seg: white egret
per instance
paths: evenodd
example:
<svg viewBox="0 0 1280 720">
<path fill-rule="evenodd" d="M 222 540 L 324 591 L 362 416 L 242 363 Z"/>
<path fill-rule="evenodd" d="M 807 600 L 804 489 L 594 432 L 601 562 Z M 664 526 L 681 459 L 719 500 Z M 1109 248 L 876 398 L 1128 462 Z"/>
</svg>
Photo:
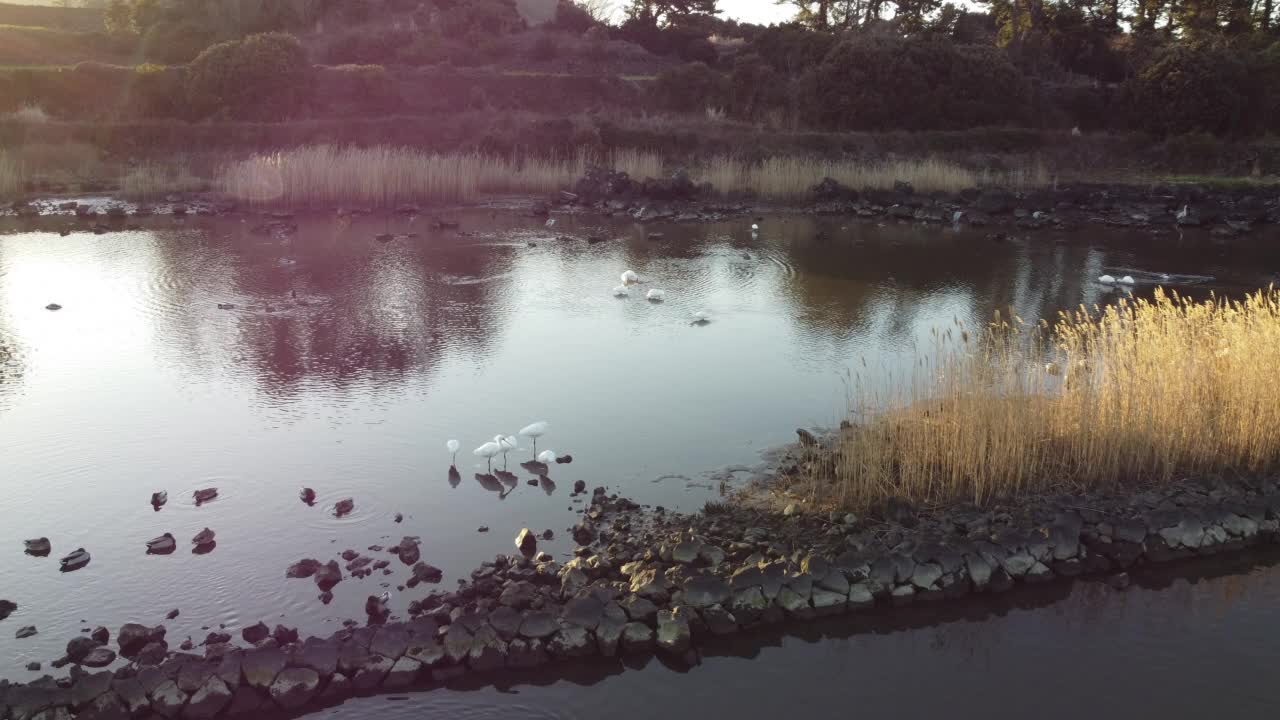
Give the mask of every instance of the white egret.
<svg viewBox="0 0 1280 720">
<path fill-rule="evenodd" d="M 503 451 L 498 442 L 487 442 L 474 450 L 473 452 L 477 457 L 485 457 L 491 470 L 492 458 Z"/>
<path fill-rule="evenodd" d="M 537 445 L 538 438 L 546 434 L 550 428 L 548 421 L 537 421 L 526 426 L 519 431 L 520 436 L 531 438 L 535 455 L 537 454 Z"/>
<path fill-rule="evenodd" d="M 548 228 L 553 228 L 557 222 L 555 218 L 547 219 L 545 226 Z"/>
<path fill-rule="evenodd" d="M 627 270 L 620 275 L 623 286 L 627 286 L 639 283 L 639 276 L 633 270 Z"/>
<path fill-rule="evenodd" d="M 619 285 L 612 289 L 613 296 L 619 298 L 624 298 L 629 296 L 629 288 L 625 285 Z"/>
<path fill-rule="evenodd" d="M 450 464 L 456 465 L 456 455 L 460 446 L 458 440 L 454 439 L 447 440 L 446 447 L 451 454 L 452 458 L 452 463 Z"/>
<path fill-rule="evenodd" d="M 1110 275 L 1103 275 L 1098 278 L 1099 283 L 1111 285 L 1117 283 L 1116 278 Z"/>
<path fill-rule="evenodd" d="M 548 465 L 555 463 L 557 460 L 557 456 L 554 450 L 545 450 L 537 456 L 538 461 Z"/>
<path fill-rule="evenodd" d="M 705 311 L 698 311 L 693 313 L 692 318 L 692 324 L 701 325 L 709 324 L 712 321 L 709 313 Z"/>
<path fill-rule="evenodd" d="M 508 451 L 518 448 L 518 439 L 513 436 L 506 436 L 499 434 L 494 437 L 494 442 L 497 443 L 504 458 L 505 463 Z"/>
<path fill-rule="evenodd" d="M 1121 278 L 1120 278 L 1118 282 L 1125 285 L 1135 285 L 1135 279 L 1131 276 L 1127 275 Z"/>
<path fill-rule="evenodd" d="M 651 302 L 658 303 L 665 301 L 665 293 L 663 290 L 654 288 L 649 290 L 646 294 L 646 299 Z"/>
</svg>

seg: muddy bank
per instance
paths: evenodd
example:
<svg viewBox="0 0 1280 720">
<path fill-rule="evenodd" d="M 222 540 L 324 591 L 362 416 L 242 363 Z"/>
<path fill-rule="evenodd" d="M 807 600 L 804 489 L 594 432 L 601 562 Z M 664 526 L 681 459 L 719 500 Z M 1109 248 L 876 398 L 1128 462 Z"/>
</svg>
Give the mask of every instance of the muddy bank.
<svg viewBox="0 0 1280 720">
<path fill-rule="evenodd" d="M 870 519 L 849 514 L 774 513 L 731 505 L 712 505 L 694 516 L 651 511 L 597 489 L 572 533 L 579 546 L 568 563 L 520 554 L 484 563 L 454 592 L 433 592 L 409 603 L 407 621 L 390 617 L 384 601 L 370 597 L 368 625 L 301 642 L 285 628 L 250 627 L 241 635 L 255 646 L 241 649 L 216 633 L 205 641 L 202 652 L 168 652 L 163 627 L 126 626 L 112 638 L 101 632 L 68 643 L 66 660 L 74 665 L 71 677 L 0 686 L 0 718 L 248 717 L 301 713 L 355 696 L 456 682 L 493 683 L 517 670 L 593 657 L 641 657 L 655 654 L 669 663 L 694 664 L 716 638 L 739 636 L 744 644 L 776 624 L 864 612 L 881 605 L 886 613 L 911 613 L 904 606 L 952 601 L 1083 576 L 1099 577 L 1118 589 L 1129 585 L 1129 569 L 1238 551 L 1280 541 L 1280 486 L 1273 480 L 1183 482 L 1130 495 L 1065 495 L 983 509 L 962 506 L 924 513 L 898 503 Z M 83 670 L 111 651 L 109 639 L 132 664 L 115 672 Z M 536 540 L 523 532 L 517 539 L 525 553 L 536 553 Z"/>
</svg>

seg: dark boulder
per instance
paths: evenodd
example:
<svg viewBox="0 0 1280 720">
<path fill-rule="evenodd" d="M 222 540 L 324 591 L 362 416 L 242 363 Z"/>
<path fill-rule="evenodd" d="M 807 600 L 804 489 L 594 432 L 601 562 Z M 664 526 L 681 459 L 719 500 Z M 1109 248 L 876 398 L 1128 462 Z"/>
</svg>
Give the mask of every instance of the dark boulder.
<svg viewBox="0 0 1280 720">
<path fill-rule="evenodd" d="M 260 621 L 257 624 L 244 628 L 241 633 L 244 640 L 251 645 L 255 645 L 270 636 L 271 632 L 270 628 Z"/>
</svg>

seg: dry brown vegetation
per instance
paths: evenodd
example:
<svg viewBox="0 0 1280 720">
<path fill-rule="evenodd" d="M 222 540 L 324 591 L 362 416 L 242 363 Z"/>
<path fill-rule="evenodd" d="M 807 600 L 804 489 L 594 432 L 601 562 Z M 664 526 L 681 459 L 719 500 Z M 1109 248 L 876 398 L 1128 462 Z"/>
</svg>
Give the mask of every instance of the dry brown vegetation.
<svg viewBox="0 0 1280 720">
<path fill-rule="evenodd" d="M 15 156 L 6 150 L 0 149 L 0 197 L 6 197 L 16 195 L 21 190 L 23 182 L 22 166 Z"/>
<path fill-rule="evenodd" d="M 216 185 L 230 195 L 253 202 L 290 205 L 356 203 L 389 206 L 404 202 L 429 200 L 461 201 L 502 194 L 547 194 L 570 186 L 592 163 L 606 164 L 639 179 L 664 175 L 664 160 L 655 153 L 633 150 L 614 151 L 601 159 L 584 149 L 563 158 L 528 157 L 513 159 L 476 153 L 433 153 L 398 147 L 350 148 L 331 146 L 313 146 L 231 161 L 220 171 Z M 718 193 L 749 194 L 780 200 L 802 200 L 816 184 L 828 176 L 856 189 L 888 189 L 899 181 L 910 182 L 917 190 L 953 192 L 992 184 L 1021 189 L 1045 185 L 1050 179 L 1043 165 L 1008 173 L 977 172 L 936 158 L 873 163 L 825 160 L 807 157 L 776 157 L 758 163 L 727 156 L 716 156 L 690 169 L 694 181 L 710 181 Z"/>
<path fill-rule="evenodd" d="M 191 173 L 186 162 L 179 161 L 175 163 L 160 164 L 156 163 L 144 163 L 128 170 L 120 180 L 120 194 L 127 199 L 138 201 L 151 202 L 162 200 L 165 196 L 175 193 L 196 192 L 208 189 L 209 182 L 196 176 Z"/>
<path fill-rule="evenodd" d="M 854 381 L 851 427 L 841 432 L 832 478 L 815 481 L 817 499 L 849 507 L 866 507 L 896 496 L 924 505 L 958 501 L 981 503 L 1057 488 L 1102 488 L 1163 481 L 1188 475 L 1272 471 L 1280 458 L 1280 387 L 1274 371 L 1280 366 L 1280 293 L 1271 288 L 1239 301 L 1214 300 L 1198 303 L 1159 290 L 1152 300 L 1127 301 L 1111 307 L 1064 314 L 1054 323 L 1025 329 L 1019 319 L 995 322 L 976 338 L 961 326 L 935 334 L 936 348 L 920 355 L 910 376 L 890 383 L 892 390 L 870 390 L 871 377 L 860 374 Z"/>
</svg>

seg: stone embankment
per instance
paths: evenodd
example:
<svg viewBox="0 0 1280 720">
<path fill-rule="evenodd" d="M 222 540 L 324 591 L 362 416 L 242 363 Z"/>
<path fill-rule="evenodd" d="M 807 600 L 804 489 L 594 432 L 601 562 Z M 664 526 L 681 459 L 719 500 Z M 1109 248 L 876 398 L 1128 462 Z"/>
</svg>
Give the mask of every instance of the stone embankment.
<svg viewBox="0 0 1280 720">
<path fill-rule="evenodd" d="M 695 663 L 708 638 L 757 631 L 776 623 L 871 611 L 892 614 L 894 606 L 952 601 L 975 594 L 1006 592 L 1019 586 L 1092 575 L 1123 589 L 1130 568 L 1233 551 L 1280 539 L 1280 488 L 1274 481 L 1186 482 L 1125 496 L 1092 495 L 1049 497 L 985 509 L 962 506 L 921 514 L 902 502 L 891 503 L 873 519 L 838 513 L 766 512 L 733 505 L 713 505 L 691 517 L 648 510 L 598 489 L 572 534 L 579 545 L 572 560 L 562 564 L 541 555 L 500 556 L 478 568 L 455 592 L 434 592 L 409 604 L 409 621 L 387 621 L 384 606 L 371 597 L 370 625 L 301 641 L 289 629 L 254 626 L 241 634 L 253 647 L 235 647 L 228 635 L 210 636 L 201 654 L 165 651 L 163 627 L 125 626 L 114 638 L 128 667 L 92 673 L 82 668 L 106 658 L 106 630 L 68 644 L 71 677 L 0 685 L 0 716 L 8 720 L 257 717 L 310 711 L 361 694 L 423 689 L 469 676 L 479 683 L 527 668 L 585 658 L 659 653 L 674 662 Z M 522 532 L 519 543 L 527 554 L 536 552 L 536 539 Z"/>
</svg>

